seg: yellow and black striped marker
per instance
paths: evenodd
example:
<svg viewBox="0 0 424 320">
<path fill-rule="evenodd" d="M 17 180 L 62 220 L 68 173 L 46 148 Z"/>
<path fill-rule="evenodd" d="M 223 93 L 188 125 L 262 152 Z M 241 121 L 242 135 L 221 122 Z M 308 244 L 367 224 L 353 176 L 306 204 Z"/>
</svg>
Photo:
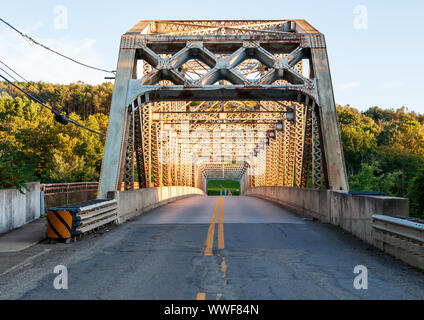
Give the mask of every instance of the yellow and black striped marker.
<svg viewBox="0 0 424 320">
<path fill-rule="evenodd" d="M 54 210 L 48 210 L 47 219 L 47 237 L 51 239 L 70 239 L 73 234 L 72 230 L 73 224 L 73 217 L 72 213 L 68 211 Z"/>
</svg>

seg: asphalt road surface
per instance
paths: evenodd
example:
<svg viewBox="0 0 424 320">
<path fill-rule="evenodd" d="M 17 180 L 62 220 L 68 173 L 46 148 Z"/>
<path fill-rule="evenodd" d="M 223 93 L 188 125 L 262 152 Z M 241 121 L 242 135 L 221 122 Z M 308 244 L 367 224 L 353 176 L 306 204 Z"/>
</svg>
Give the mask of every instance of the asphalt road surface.
<svg viewBox="0 0 424 320">
<path fill-rule="evenodd" d="M 154 210 L 125 224 L 84 237 L 81 241 L 69 245 L 61 244 L 39 244 L 22 253 L 25 259 L 21 262 L 16 255 L 0 256 L 0 295 L 1 299 L 223 299 L 424 299 L 424 274 L 417 270 L 375 249 L 336 227 L 296 216 L 271 203 L 252 197 L 205 197 L 197 196 L 172 203 Z M 56 265 L 65 265 L 68 271 L 68 290 L 56 290 L 53 285 L 56 275 L 53 271 Z M 358 265 L 366 266 L 368 271 L 368 290 L 357 290 L 354 286 L 354 268 Z M 7 270 L 1 268 L 8 261 L 14 261 L 15 266 L 8 266 Z"/>
</svg>

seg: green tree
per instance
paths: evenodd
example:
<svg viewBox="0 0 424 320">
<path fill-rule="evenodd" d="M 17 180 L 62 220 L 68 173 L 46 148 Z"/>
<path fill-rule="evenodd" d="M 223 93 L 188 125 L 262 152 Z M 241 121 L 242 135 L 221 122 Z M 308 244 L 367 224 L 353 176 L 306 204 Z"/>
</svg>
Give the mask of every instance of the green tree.
<svg viewBox="0 0 424 320">
<path fill-rule="evenodd" d="M 36 181 L 34 174 L 33 168 L 25 162 L 22 153 L 13 151 L 9 148 L 3 142 L 0 146 L 0 189 L 5 188 L 14 188 L 18 189 L 22 193 L 24 193 L 23 189 L 28 190 L 25 182 Z"/>
<path fill-rule="evenodd" d="M 371 108 L 364 112 L 364 115 L 369 117 L 373 119 L 376 123 L 387 122 L 394 120 L 396 118 L 396 114 L 393 109 L 385 110 L 384 110 L 376 106 Z"/>
<path fill-rule="evenodd" d="M 56 122 L 52 113 L 40 105 L 29 100 L 25 97 L 18 97 L 14 99 L 10 97 L 0 98 L 0 140 L 10 149 L 20 153 L 23 162 L 32 164 L 36 176 L 43 182 L 61 182 L 59 172 L 67 181 L 97 181 L 100 170 L 104 144 L 104 138 L 93 133 L 71 124 L 64 126 Z M 71 113 L 69 117 L 96 131 L 106 132 L 108 117 L 103 114 L 89 115 L 85 122 L 76 113 Z M 71 173 L 67 176 L 63 174 L 66 170 Z M 56 169 L 59 173 L 54 175 Z"/>
<path fill-rule="evenodd" d="M 368 130 L 365 130 L 361 127 L 357 127 L 343 126 L 341 129 L 342 145 L 343 143 L 344 154 L 348 172 L 352 174 L 357 172 L 361 168 L 361 164 L 371 162 L 375 157 L 376 152 L 377 148 L 377 140 L 374 134 Z"/>
<path fill-rule="evenodd" d="M 408 196 L 410 200 L 410 211 L 412 216 L 424 219 L 424 166 L 419 171 L 416 177 L 414 177 L 410 185 Z"/>
<path fill-rule="evenodd" d="M 53 168 L 47 173 L 52 183 L 64 183 L 90 181 L 98 181 L 99 177 L 99 173 L 95 167 L 89 166 L 86 163 L 84 157 L 75 156 L 68 160 L 63 159 L 61 155 L 57 154 L 53 158 Z"/>
<path fill-rule="evenodd" d="M 402 174 L 399 171 L 395 172 L 391 172 L 385 173 L 381 170 L 379 162 L 375 162 L 371 165 L 364 163 L 362 164 L 361 169 L 358 173 L 351 176 L 350 179 L 350 187 L 352 190 L 363 191 L 377 191 L 393 196 L 395 195 L 393 191 L 395 187 L 398 177 Z"/>
<path fill-rule="evenodd" d="M 343 107 L 339 106 L 337 108 L 342 140 L 346 165 L 349 175 L 357 173 L 360 169 L 362 163 L 370 163 L 374 161 L 377 148 L 377 140 L 376 135 L 379 131 L 379 128 L 372 119 L 360 113 L 355 109 L 348 106 Z"/>
</svg>

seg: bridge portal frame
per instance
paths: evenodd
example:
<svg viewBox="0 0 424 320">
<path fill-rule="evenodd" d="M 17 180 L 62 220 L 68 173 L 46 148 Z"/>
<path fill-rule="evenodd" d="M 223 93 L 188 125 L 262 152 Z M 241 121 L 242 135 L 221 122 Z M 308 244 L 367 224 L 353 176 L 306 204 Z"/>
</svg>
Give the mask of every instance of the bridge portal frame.
<svg viewBox="0 0 424 320">
<path fill-rule="evenodd" d="M 319 154 L 320 160 L 312 163 L 313 167 L 321 166 L 325 175 L 326 188 L 336 190 L 348 190 L 347 178 L 338 124 L 329 64 L 324 36 L 303 20 L 283 20 L 281 21 L 142 21 L 122 36 L 106 141 L 99 188 L 99 198 L 106 197 L 107 192 L 120 189 L 122 180 L 125 159 L 129 156 L 128 149 L 128 133 L 130 128 L 135 125 L 131 120 L 128 110 L 140 110 L 149 103 L 160 101 L 207 101 L 240 100 L 263 101 L 295 101 L 304 105 L 308 111 L 302 119 L 294 124 L 310 129 L 312 137 L 318 137 L 313 142 L 304 144 L 302 150 L 312 150 L 315 157 Z M 247 59 L 257 59 L 267 70 L 257 79 L 251 79 L 234 69 Z M 199 60 L 211 68 L 194 80 L 187 79 L 182 72 L 183 65 L 193 59 Z M 296 70 L 296 65 L 304 60 L 309 61 L 310 77 L 306 77 Z M 137 78 L 137 62 L 143 59 L 143 68 L 148 67 L 150 72 L 143 71 L 143 77 Z M 296 160 L 302 161 L 302 154 L 295 154 Z M 149 175 L 145 187 L 151 187 Z M 148 126 L 152 125 L 150 114 L 148 123 L 143 123 Z M 144 152 L 156 152 L 157 150 L 145 149 Z M 322 179 L 313 173 L 313 179 Z"/>
</svg>

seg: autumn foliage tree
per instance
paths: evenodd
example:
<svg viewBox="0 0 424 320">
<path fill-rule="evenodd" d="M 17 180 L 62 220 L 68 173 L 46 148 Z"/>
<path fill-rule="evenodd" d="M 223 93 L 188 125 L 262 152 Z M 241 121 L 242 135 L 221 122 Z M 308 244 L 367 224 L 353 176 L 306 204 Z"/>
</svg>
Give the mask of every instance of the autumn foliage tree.
<svg viewBox="0 0 424 320">
<path fill-rule="evenodd" d="M 55 121 L 54 116 L 50 111 L 25 97 L 5 97 L 0 99 L 0 142 L 21 155 L 21 161 L 32 164 L 34 175 L 43 182 L 64 182 L 87 181 L 98 181 L 104 144 L 104 138 L 98 135 L 71 124 L 65 126 Z M 107 115 L 100 113 L 90 115 L 84 120 L 75 113 L 70 113 L 69 117 L 96 131 L 106 132 L 108 119 Z M 10 151 L 2 150 L 3 156 L 7 155 Z"/>
</svg>

